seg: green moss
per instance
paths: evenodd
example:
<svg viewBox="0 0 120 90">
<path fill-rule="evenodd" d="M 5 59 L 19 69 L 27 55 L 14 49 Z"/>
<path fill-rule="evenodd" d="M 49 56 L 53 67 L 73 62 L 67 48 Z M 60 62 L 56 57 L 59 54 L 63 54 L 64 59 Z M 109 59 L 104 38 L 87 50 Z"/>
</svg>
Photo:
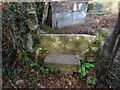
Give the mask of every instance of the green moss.
<svg viewBox="0 0 120 90">
<path fill-rule="evenodd" d="M 78 36 L 68 36 L 70 35 L 66 36 L 62 36 L 56 35 L 58 36 L 52 36 L 51 38 L 51 35 L 47 35 L 46 37 L 45 35 L 40 37 L 42 37 L 41 40 L 42 44 L 43 42 L 44 47 L 48 49 L 48 51 L 52 52 L 56 52 L 60 53 L 58 52 L 64 53 L 62 52 L 66 53 L 75 52 L 80 52 L 80 53 L 86 50 L 86 48 L 89 43 L 88 41 L 93 39 L 95 37 L 89 36 L 84 35 L 86 36 L 82 35 Z"/>
<path fill-rule="evenodd" d="M 91 10 L 93 10 L 94 5 L 92 4 L 88 4 L 88 11 Z"/>
</svg>

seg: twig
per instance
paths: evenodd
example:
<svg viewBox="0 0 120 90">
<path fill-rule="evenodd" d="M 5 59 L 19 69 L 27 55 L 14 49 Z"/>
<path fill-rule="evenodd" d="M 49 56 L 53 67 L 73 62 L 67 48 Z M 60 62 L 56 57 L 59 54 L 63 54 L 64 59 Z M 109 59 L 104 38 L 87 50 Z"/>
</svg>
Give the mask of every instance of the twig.
<svg viewBox="0 0 120 90">
<path fill-rule="evenodd" d="M 114 60 L 114 62 L 116 62 L 119 66 L 120 64 L 118 61 Z"/>
<path fill-rule="evenodd" d="M 15 66 L 17 61 L 17 58 L 13 64 L 13 66 L 10 72 L 11 73 Z"/>
<path fill-rule="evenodd" d="M 110 89 L 112 84 L 111 82 L 110 82 L 106 79 L 104 80 L 110 85 Z"/>
<path fill-rule="evenodd" d="M 119 82 L 120 80 L 115 74 L 113 74 L 110 70 L 109 72 L 111 75 L 112 73 L 112 77 L 113 75 Z"/>
<path fill-rule="evenodd" d="M 17 86 L 16 88 L 15 85 L 11 82 L 10 78 L 9 80 L 10 84 L 17 90 Z"/>
<path fill-rule="evenodd" d="M 18 73 L 19 73 L 24 69 L 20 69 Z"/>
</svg>

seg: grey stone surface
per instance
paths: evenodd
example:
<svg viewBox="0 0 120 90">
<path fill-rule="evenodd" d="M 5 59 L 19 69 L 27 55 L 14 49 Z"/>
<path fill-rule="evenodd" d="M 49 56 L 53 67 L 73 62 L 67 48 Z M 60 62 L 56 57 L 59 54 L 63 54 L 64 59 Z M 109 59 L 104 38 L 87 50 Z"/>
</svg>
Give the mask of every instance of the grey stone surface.
<svg viewBox="0 0 120 90">
<path fill-rule="evenodd" d="M 63 74 L 73 74 L 73 72 L 78 72 L 79 68 L 80 61 L 79 60 L 76 56 L 77 55 L 67 54 L 63 54 L 55 53 L 51 53 L 45 58 L 44 63 L 44 65 L 50 69 L 51 70 L 58 71 Z"/>
<path fill-rule="evenodd" d="M 62 12 L 64 13 L 59 13 L 55 14 L 55 18 L 56 17 L 54 22 L 54 18 L 53 20 L 53 29 L 54 27 L 61 28 L 67 26 L 78 24 L 82 24 L 85 23 L 85 16 L 80 12 L 72 12 L 74 13 L 68 12 Z"/>
<path fill-rule="evenodd" d="M 70 35 L 72 34 L 68 35 L 64 34 L 63 36 L 63 34 L 61 35 L 56 34 L 52 35 L 49 34 L 45 35 L 47 34 L 42 35 L 42 34 L 40 35 L 41 39 L 40 39 L 45 48 L 50 52 L 65 53 L 70 53 L 74 54 L 79 53 L 79 55 L 83 55 L 86 51 L 87 50 L 87 46 L 96 40 L 96 36 L 88 35 L 80 34 L 76 34 Z"/>
<path fill-rule="evenodd" d="M 65 64 L 78 65 L 79 65 L 79 59 L 75 56 L 77 55 L 67 54 L 60 54 L 56 53 L 52 53 L 50 54 L 46 57 L 44 62 L 52 63 Z"/>
<path fill-rule="evenodd" d="M 52 5 L 52 28 L 61 28 L 63 27 L 72 25 L 85 23 L 85 19 L 87 10 L 87 4 L 84 2 L 85 3 L 81 2 L 83 3 L 79 2 L 58 2 L 53 4 Z"/>
</svg>

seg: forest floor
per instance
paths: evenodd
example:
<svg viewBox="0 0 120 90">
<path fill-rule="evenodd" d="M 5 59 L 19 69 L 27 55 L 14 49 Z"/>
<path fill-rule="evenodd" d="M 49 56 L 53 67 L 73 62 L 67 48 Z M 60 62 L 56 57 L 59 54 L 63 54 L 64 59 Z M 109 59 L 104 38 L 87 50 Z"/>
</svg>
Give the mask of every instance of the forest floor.
<svg viewBox="0 0 120 90">
<path fill-rule="evenodd" d="M 17 87 L 22 88 L 36 88 L 34 89 L 39 88 L 80 88 L 78 89 L 83 88 L 91 88 L 91 86 L 87 84 L 86 79 L 87 78 L 79 79 L 81 78 L 77 75 L 70 75 L 54 74 L 49 74 L 47 75 L 46 73 L 46 75 L 42 73 L 37 76 L 35 74 L 35 73 L 33 74 L 36 76 L 30 77 L 25 77 L 27 78 L 23 77 L 25 78 L 18 78 L 20 79 L 16 81 L 15 79 L 14 81 L 14 77 L 4 80 L 3 84 L 3 88 L 19 88 Z M 108 86 L 105 82 L 104 84 L 104 88 L 108 88 Z"/>
<path fill-rule="evenodd" d="M 95 34 L 98 30 L 100 28 L 107 28 L 111 30 L 114 28 L 116 20 L 117 20 L 117 16 L 109 14 L 101 15 L 92 14 L 88 13 L 86 17 L 86 21 L 85 24 L 80 24 L 68 26 L 60 29 L 55 29 L 50 32 L 52 34 Z"/>
<path fill-rule="evenodd" d="M 81 79 L 78 74 L 70 75 L 65 75 L 57 73 L 53 73 L 45 74 L 36 69 L 36 70 L 32 68 L 27 65 L 25 66 L 23 67 L 25 68 L 21 68 L 20 71 L 19 76 L 18 74 L 17 78 L 8 76 L 8 79 L 6 76 L 6 80 L 5 78 L 2 83 L 3 83 L 3 88 L 15 88 L 19 87 L 24 88 L 36 88 L 34 89 L 41 88 L 80 88 L 78 89 L 83 88 L 91 88 L 91 86 L 87 84 L 86 79 L 86 77 Z M 120 48 L 117 54 L 115 59 L 113 59 L 119 62 L 120 62 L 120 61 Z M 101 84 L 104 85 L 103 88 L 109 88 L 108 84 L 105 82 Z M 26 73 L 29 73 L 29 76 L 25 76 Z M 119 67 L 120 69 L 120 66 Z M 118 77 L 119 79 L 119 76 Z"/>
<path fill-rule="evenodd" d="M 16 85 L 13 80 L 12 82 L 15 87 L 30 88 L 90 88 L 89 84 L 88 86 L 85 79 L 81 79 L 81 81 L 77 75 L 71 76 L 73 75 L 67 75 L 55 74 L 49 75 L 51 74 L 47 75 L 41 74 L 40 75 L 36 77 L 36 76 L 33 78 L 24 78 L 26 79 L 21 78 L 21 80 L 25 80 L 22 82 L 21 83 L 19 79 L 19 83 L 20 84 Z M 14 88 L 11 84 L 11 83 L 6 81 L 6 86 L 5 84 L 4 88 Z"/>
<path fill-rule="evenodd" d="M 23 67 L 22 70 L 27 72 L 28 74 L 29 72 L 29 76 L 24 76 L 25 74 L 24 72 L 20 73 L 18 77 L 17 76 L 17 80 L 13 77 L 9 77 L 4 80 L 3 80 L 2 84 L 3 82 L 3 88 L 15 88 L 19 87 L 24 88 L 37 88 L 35 89 L 40 88 L 91 88 L 91 86 L 87 84 L 86 79 L 86 77 L 81 79 L 78 74 L 70 75 L 64 75 L 56 73 L 45 74 L 41 72 L 38 71 L 40 70 L 35 70 L 35 71 L 31 68 L 26 65 L 24 69 Z M 118 51 L 116 58 L 114 59 L 120 62 L 120 50 L 119 48 L 119 53 Z M 104 86 L 102 87 L 106 88 L 110 88 L 109 87 L 106 82 L 104 84 L 102 83 Z M 39 73 L 38 75 L 36 74 Z"/>
</svg>

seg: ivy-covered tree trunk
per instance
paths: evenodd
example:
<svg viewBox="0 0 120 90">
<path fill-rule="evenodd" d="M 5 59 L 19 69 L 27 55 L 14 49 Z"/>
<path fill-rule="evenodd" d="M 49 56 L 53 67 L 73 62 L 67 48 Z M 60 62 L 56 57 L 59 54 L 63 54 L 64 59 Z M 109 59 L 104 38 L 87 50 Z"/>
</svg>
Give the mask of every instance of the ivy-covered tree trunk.
<svg viewBox="0 0 120 90">
<path fill-rule="evenodd" d="M 38 22 L 39 26 L 40 25 L 42 20 L 43 12 L 44 6 L 43 8 L 44 2 L 38 2 L 40 3 L 36 2 L 35 1 L 36 6 L 36 10 Z"/>
<path fill-rule="evenodd" d="M 118 17 L 115 27 L 112 33 L 110 41 L 108 45 L 106 56 L 109 60 L 111 56 L 115 45 L 116 43 L 117 37 L 119 33 L 120 35 L 120 11 L 119 9 Z"/>
<path fill-rule="evenodd" d="M 106 77 L 113 63 L 113 61 L 120 47 L 120 7 L 119 9 L 118 18 L 116 24 L 116 25 L 112 34 L 111 39 L 111 40 L 107 49 L 108 49 L 107 52 L 108 50 L 107 58 L 109 61 L 109 63 L 105 76 Z"/>
<path fill-rule="evenodd" d="M 112 33 L 111 34 L 110 40 L 108 44 L 108 47 L 105 49 L 107 49 L 105 54 L 105 58 L 102 58 L 102 60 L 100 64 L 97 68 L 96 70 L 96 74 L 98 79 L 98 83 L 103 83 L 103 86 L 105 81 L 107 74 L 108 76 L 108 73 L 111 68 L 112 64 L 117 52 L 118 52 L 118 50 L 120 46 L 120 11 L 119 9 L 118 17 L 116 23 L 116 24 Z M 104 61 L 105 60 L 107 61 Z M 99 87 L 99 84 L 98 85 Z"/>
<path fill-rule="evenodd" d="M 49 3 L 47 2 L 45 2 L 44 7 L 42 20 L 42 24 L 43 26 L 47 18 L 48 14 Z"/>
</svg>

